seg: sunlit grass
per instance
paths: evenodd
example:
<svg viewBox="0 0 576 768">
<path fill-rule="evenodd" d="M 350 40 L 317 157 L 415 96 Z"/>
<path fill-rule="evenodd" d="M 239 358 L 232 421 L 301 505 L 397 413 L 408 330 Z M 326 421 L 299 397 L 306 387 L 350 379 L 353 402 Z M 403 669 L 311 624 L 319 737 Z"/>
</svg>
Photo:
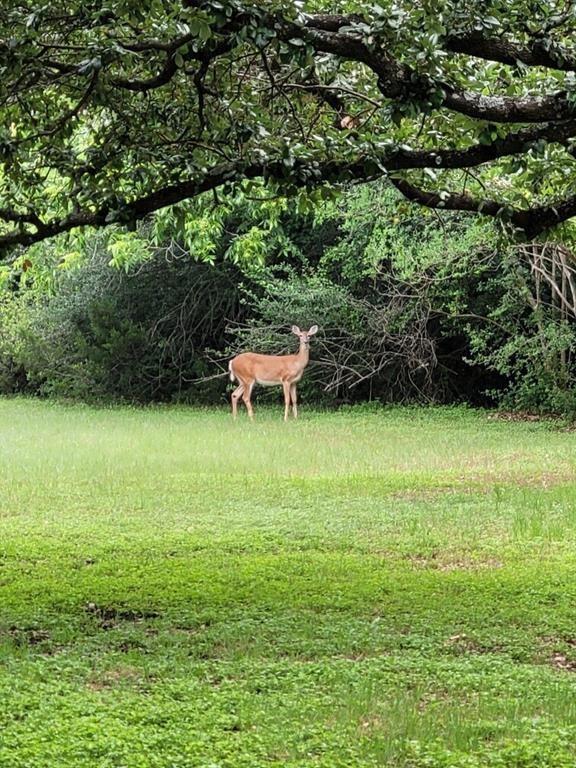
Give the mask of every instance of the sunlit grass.
<svg viewBox="0 0 576 768">
<path fill-rule="evenodd" d="M 297 423 L 282 424 L 280 409 L 259 409 L 256 423 L 232 422 L 227 412 L 184 408 L 94 409 L 15 399 L 0 402 L 0 764 L 16 768 L 84 766 L 248 766 L 573 766 L 576 735 L 576 515 L 574 434 L 547 423 L 507 423 L 464 409 L 355 409 L 324 413 L 305 410 Z"/>
</svg>

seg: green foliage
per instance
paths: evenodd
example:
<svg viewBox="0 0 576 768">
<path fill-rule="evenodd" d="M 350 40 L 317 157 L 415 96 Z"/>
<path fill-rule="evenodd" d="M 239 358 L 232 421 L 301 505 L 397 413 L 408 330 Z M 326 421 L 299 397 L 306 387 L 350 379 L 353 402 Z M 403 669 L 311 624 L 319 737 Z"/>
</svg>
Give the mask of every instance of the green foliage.
<svg viewBox="0 0 576 768">
<path fill-rule="evenodd" d="M 319 323 L 322 330 L 312 349 L 312 365 L 303 385 L 311 396 L 320 389 L 322 398 L 348 401 L 378 398 L 383 401 L 416 401 L 470 399 L 477 402 L 483 391 L 467 390 L 470 370 L 458 381 L 453 368 L 462 368 L 462 334 L 467 322 L 454 320 L 482 301 L 477 298 L 479 275 L 497 269 L 495 237 L 485 225 L 468 217 L 448 217 L 443 221 L 407 206 L 391 187 L 380 183 L 349 190 L 345 196 L 318 206 L 312 216 L 287 215 L 283 227 L 300 250 L 300 258 L 292 260 L 287 271 L 278 266 L 260 277 L 247 298 L 254 316 L 248 327 L 236 330 L 236 347 L 270 351 L 287 349 L 286 326 Z M 488 293 L 481 298 L 490 303 Z"/>
<path fill-rule="evenodd" d="M 513 205 L 520 209 L 570 197 L 574 184 L 573 133 L 559 134 L 572 114 L 574 98 L 573 50 L 574 18 L 561 1 L 535 4 L 526 0 L 460 3 L 453 0 L 415 4 L 409 0 L 386 0 L 374 5 L 344 0 L 329 9 L 335 14 L 350 14 L 337 31 L 309 14 L 328 10 L 316 0 L 265 3 L 235 0 L 121 2 L 102 6 L 73 0 L 56 0 L 49 6 L 42 3 L 4 4 L 0 11 L 0 104 L 0 245 L 27 244 L 85 224 L 131 226 L 147 214 L 218 188 L 227 193 L 237 184 L 263 178 L 274 192 L 305 193 L 299 202 L 301 214 L 307 207 L 306 195 L 323 183 L 344 183 L 413 170 L 412 181 L 441 195 L 441 207 L 462 185 L 475 197 L 500 200 L 493 214 L 505 221 Z M 209 258 L 215 235 L 213 217 L 189 219 L 183 228 Z M 520 123 L 535 129 L 511 153 L 498 143 L 516 134 Z M 452 147 L 462 154 L 446 168 L 438 153 Z M 263 250 L 247 231 L 242 239 L 251 256 Z M 129 243 L 115 246 L 121 263 L 127 263 Z M 473 50 L 454 51 L 453 39 L 467 42 Z M 489 39 L 501 39 L 505 52 L 498 55 Z M 557 222 L 549 208 L 548 225 Z M 479 166 L 473 175 L 462 169 Z"/>
<path fill-rule="evenodd" d="M 576 417 L 576 366 L 574 362 L 576 347 L 576 323 L 555 306 L 554 295 L 546 291 L 535 306 L 534 289 L 528 266 L 513 252 L 502 261 L 499 273 L 493 268 L 480 275 L 480 290 L 491 297 L 490 305 L 485 308 L 486 316 L 484 320 L 467 324 L 466 331 L 470 345 L 469 360 L 495 371 L 501 378 L 503 384 L 500 390 L 492 393 L 501 406 L 508 409 L 545 413 L 560 413 Z"/>
<path fill-rule="evenodd" d="M 30 330 L 30 307 L 28 302 L 9 290 L 0 291 L 0 392 L 4 394 L 12 394 L 21 390 L 26 390 L 29 384 L 25 362 L 27 350 L 26 339 Z"/>
<path fill-rule="evenodd" d="M 312 346 L 311 364 L 301 385 L 303 398 L 320 402 L 391 401 L 497 403 L 508 409 L 574 413 L 574 323 L 569 313 L 559 310 L 549 286 L 537 287 L 529 264 L 518 248 L 499 241 L 487 224 L 464 214 L 437 216 L 407 205 L 391 187 L 380 182 L 350 189 L 341 195 L 268 198 L 261 185 L 252 184 L 214 205 L 209 197 L 171 208 L 134 232 L 111 231 L 107 236 L 56 239 L 50 247 L 36 246 L 17 260 L 4 278 L 4 301 L 0 307 L 2 391 L 29 390 L 80 398 L 116 398 L 140 401 L 181 399 L 220 402 L 225 394 L 226 378 L 213 378 L 231 355 L 246 348 L 272 353 L 293 352 L 295 342 L 288 330 L 293 323 L 303 326 L 318 323 L 322 330 Z M 563 248 L 572 248 L 571 229 L 565 227 Z M 276 389 L 261 396 L 276 399 Z"/>
<path fill-rule="evenodd" d="M 139 401 L 164 400 L 184 396 L 189 389 L 199 398 L 216 396 L 209 386 L 204 392 L 191 386 L 192 381 L 207 372 L 206 352 L 211 347 L 223 346 L 225 322 L 238 314 L 239 300 L 235 271 L 232 265 L 216 267 L 191 262 L 188 258 L 130 251 L 138 267 L 125 262 L 119 271 L 120 261 L 113 259 L 112 265 L 106 243 L 97 240 L 92 255 L 79 267 L 60 271 L 50 293 L 32 289 L 6 294 L 0 310 L 1 345 L 0 354 L 3 368 L 15 378 L 18 372 L 20 385 L 44 394 L 89 400 L 109 398 Z M 18 389 L 16 382 L 7 380 L 2 391 Z"/>
</svg>

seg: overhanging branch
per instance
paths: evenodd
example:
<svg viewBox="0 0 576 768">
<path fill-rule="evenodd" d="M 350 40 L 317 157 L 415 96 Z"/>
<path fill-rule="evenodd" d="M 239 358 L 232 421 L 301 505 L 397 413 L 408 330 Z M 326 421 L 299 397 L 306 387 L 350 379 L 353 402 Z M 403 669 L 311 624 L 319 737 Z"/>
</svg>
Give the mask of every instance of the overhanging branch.
<svg viewBox="0 0 576 768">
<path fill-rule="evenodd" d="M 491 199 L 476 198 L 466 193 L 448 192 L 449 191 L 434 192 L 421 189 L 403 179 L 391 179 L 394 186 L 409 200 L 432 209 L 436 209 L 479 213 L 494 217 L 501 217 L 505 220 L 510 222 L 515 229 L 522 231 L 528 239 L 534 238 L 550 228 L 571 218 L 576 214 L 576 195 L 568 197 L 554 205 L 536 206 L 523 209 L 516 208 L 508 204 Z"/>
<path fill-rule="evenodd" d="M 94 211 L 77 211 L 63 218 L 41 223 L 38 214 L 12 212 L 11 218 L 3 218 L 19 223 L 19 228 L 0 236 L 0 249 L 15 245 L 27 246 L 58 234 L 83 226 L 102 226 L 107 223 L 139 220 L 160 209 L 195 197 L 202 193 L 230 183 L 259 178 L 301 186 L 316 186 L 320 184 L 374 179 L 395 171 L 427 168 L 464 169 L 520 152 L 529 142 L 545 138 L 550 140 L 567 141 L 576 134 L 576 120 L 561 124 L 518 131 L 489 145 L 473 145 L 465 149 L 450 149 L 433 151 L 390 148 L 378 158 L 368 155 L 362 155 L 353 160 L 299 161 L 289 172 L 281 161 L 265 163 L 259 162 L 246 163 L 228 162 L 215 166 L 199 177 L 161 188 L 126 203 L 115 213 L 110 205 L 105 205 Z M 442 195 L 438 193 L 423 192 L 401 180 L 395 180 L 396 187 L 409 198 L 429 207 L 473 211 L 496 216 L 506 205 L 495 201 L 477 201 L 466 195 Z M 566 201 L 564 206 L 532 209 L 528 212 L 519 212 L 514 224 L 528 233 L 537 229 L 539 233 L 548 227 L 573 215 L 570 203 Z M 36 226 L 35 231 L 23 228 L 26 223 Z"/>
<path fill-rule="evenodd" d="M 500 38 L 490 37 L 475 31 L 467 34 L 451 35 L 447 37 L 444 43 L 446 50 L 467 55 L 472 57 L 506 64 L 512 66 L 516 66 L 520 63 L 526 66 L 541 67 L 563 71 L 576 71 L 576 53 L 565 48 L 550 40 L 544 39 L 533 40 L 527 45 Z"/>
</svg>

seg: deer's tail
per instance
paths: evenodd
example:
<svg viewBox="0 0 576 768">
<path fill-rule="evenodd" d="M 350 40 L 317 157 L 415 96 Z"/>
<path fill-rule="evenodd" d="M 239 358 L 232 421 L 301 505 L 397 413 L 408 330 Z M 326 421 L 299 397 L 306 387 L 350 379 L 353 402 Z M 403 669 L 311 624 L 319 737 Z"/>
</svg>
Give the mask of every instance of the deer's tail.
<svg viewBox="0 0 576 768">
<path fill-rule="evenodd" d="M 231 360 L 228 365 L 229 372 L 231 381 L 234 382 L 236 377 L 233 368 L 233 361 Z"/>
</svg>

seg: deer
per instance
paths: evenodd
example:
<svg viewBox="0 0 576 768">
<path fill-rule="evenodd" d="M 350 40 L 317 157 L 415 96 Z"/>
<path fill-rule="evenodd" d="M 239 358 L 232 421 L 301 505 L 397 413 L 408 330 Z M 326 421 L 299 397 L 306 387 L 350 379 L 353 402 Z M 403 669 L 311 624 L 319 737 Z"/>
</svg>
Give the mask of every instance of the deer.
<svg viewBox="0 0 576 768">
<path fill-rule="evenodd" d="M 248 352 L 237 355 L 229 363 L 230 381 L 238 381 L 238 386 L 231 395 L 232 411 L 233 418 L 236 419 L 238 402 L 241 397 L 248 411 L 248 416 L 252 420 L 254 416 L 251 400 L 252 389 L 256 383 L 265 386 L 281 385 L 283 387 L 285 406 L 284 421 L 288 421 L 291 404 L 294 418 L 298 418 L 297 399 L 297 386 L 309 361 L 310 337 L 317 333 L 319 327 L 315 324 L 307 331 L 303 331 L 294 324 L 290 330 L 299 338 L 300 344 L 298 353 L 289 355 L 267 355 Z"/>
</svg>

